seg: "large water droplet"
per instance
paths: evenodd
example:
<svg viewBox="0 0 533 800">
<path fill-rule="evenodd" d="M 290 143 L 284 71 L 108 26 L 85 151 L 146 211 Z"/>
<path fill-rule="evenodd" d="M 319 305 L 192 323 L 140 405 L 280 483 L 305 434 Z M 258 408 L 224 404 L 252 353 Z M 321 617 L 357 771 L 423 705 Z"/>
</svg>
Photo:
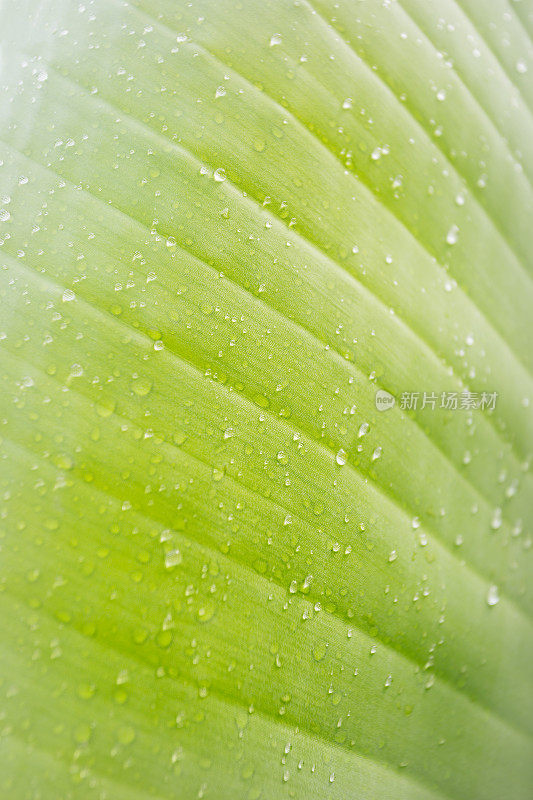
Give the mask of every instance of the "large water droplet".
<svg viewBox="0 0 533 800">
<path fill-rule="evenodd" d="M 337 452 L 336 457 L 336 463 L 340 466 L 344 466 L 347 462 L 348 455 L 347 454 L 345 450 L 341 449 Z"/>
<path fill-rule="evenodd" d="M 170 569 L 181 564 L 182 560 L 182 555 L 179 549 L 176 548 L 169 551 L 165 554 L 165 566 Z"/>
</svg>

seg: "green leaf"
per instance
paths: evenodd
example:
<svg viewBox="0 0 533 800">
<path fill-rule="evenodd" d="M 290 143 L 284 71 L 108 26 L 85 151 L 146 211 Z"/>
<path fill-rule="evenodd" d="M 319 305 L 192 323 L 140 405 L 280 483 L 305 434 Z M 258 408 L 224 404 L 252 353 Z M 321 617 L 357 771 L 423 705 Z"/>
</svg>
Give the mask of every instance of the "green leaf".
<svg viewBox="0 0 533 800">
<path fill-rule="evenodd" d="M 528 2 L 456 0 L 387 2 L 254 0 L 93 0 L 82 3 L 25 0 L 2 8 L 0 368 L 1 536 L 0 787 L 8 800 L 286 800 L 527 800 L 533 782 L 533 586 L 531 562 L 532 351 L 533 27 Z M 495 394 L 493 408 L 465 408 L 469 399 Z M 396 398 L 391 408 L 377 408 L 377 392 Z M 442 394 L 458 398 L 458 408 L 442 408 Z M 417 408 L 406 408 L 408 394 L 419 393 Z"/>
</svg>

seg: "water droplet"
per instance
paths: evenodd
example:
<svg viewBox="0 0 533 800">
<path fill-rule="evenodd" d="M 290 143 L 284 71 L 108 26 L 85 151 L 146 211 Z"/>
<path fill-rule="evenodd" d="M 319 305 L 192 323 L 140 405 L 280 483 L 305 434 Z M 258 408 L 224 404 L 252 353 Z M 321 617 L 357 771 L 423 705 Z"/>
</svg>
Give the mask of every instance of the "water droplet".
<svg viewBox="0 0 533 800">
<path fill-rule="evenodd" d="M 132 383 L 132 387 L 133 391 L 136 395 L 140 397 L 144 397 L 150 393 L 152 386 L 152 382 L 145 378 L 138 378 Z"/>
<path fill-rule="evenodd" d="M 130 726 L 125 726 L 120 728 L 119 729 L 117 735 L 118 740 L 120 744 L 126 745 L 130 744 L 134 741 L 135 737 L 135 730 Z"/>
<path fill-rule="evenodd" d="M 198 618 L 201 623 L 206 623 L 211 620 L 214 615 L 215 611 L 215 606 L 213 602 L 208 599 L 198 610 Z"/>
<path fill-rule="evenodd" d="M 326 655 L 327 649 L 324 644 L 318 644 L 313 650 L 313 656 L 316 661 L 320 661 L 324 659 Z"/>
<path fill-rule="evenodd" d="M 165 567 L 169 569 L 179 565 L 182 561 L 182 555 L 179 549 L 176 548 L 169 551 L 165 554 Z"/>
<path fill-rule="evenodd" d="M 75 293 L 70 289 L 66 289 L 63 293 L 62 298 L 63 302 L 69 302 L 74 300 L 75 298 Z"/>
<path fill-rule="evenodd" d="M 372 461 L 376 460 L 380 458 L 382 454 L 382 448 L 383 447 L 379 446 L 373 451 L 372 457 Z"/>
<path fill-rule="evenodd" d="M 82 376 L 84 371 L 82 366 L 79 364 L 72 364 L 70 368 L 70 376 L 73 377 L 80 377 Z"/>
<path fill-rule="evenodd" d="M 215 482 L 219 482 L 223 479 L 224 475 L 224 470 L 219 468 L 213 467 L 212 473 L 213 479 Z"/>
<path fill-rule="evenodd" d="M 156 634 L 155 640 L 158 647 L 165 649 L 169 647 L 172 642 L 173 636 L 172 631 L 163 629 Z"/>
<path fill-rule="evenodd" d="M 343 100 L 342 107 L 344 110 L 348 110 L 352 108 L 353 106 L 353 102 L 352 98 L 347 97 L 344 101 Z"/>
<path fill-rule="evenodd" d="M 436 97 L 438 101 L 443 102 L 446 98 L 446 91 L 442 89 L 437 92 Z"/>
<path fill-rule="evenodd" d="M 524 60 L 520 60 L 516 62 L 516 70 L 519 74 L 523 74 L 527 73 L 528 70 L 527 65 Z"/>
<path fill-rule="evenodd" d="M 282 43 L 282 35 L 278 33 L 276 33 L 271 36 L 270 43 L 270 47 L 274 46 L 279 45 Z"/>
<path fill-rule="evenodd" d="M 456 244 L 458 240 L 459 230 L 458 226 L 454 224 L 450 228 L 447 234 L 446 238 L 446 242 L 450 245 Z"/>
<path fill-rule="evenodd" d="M 358 437 L 360 438 L 364 436 L 369 430 L 369 423 L 366 422 L 361 424 L 358 431 Z"/>
<path fill-rule="evenodd" d="M 223 168 L 219 168 L 214 171 L 214 175 L 213 176 L 215 181 L 220 182 L 222 182 L 226 180 L 226 174 L 224 169 Z"/>
<path fill-rule="evenodd" d="M 497 586 L 493 584 L 489 587 L 486 598 L 486 601 L 489 606 L 495 606 L 499 601 L 499 591 Z"/>
<path fill-rule="evenodd" d="M 347 462 L 348 456 L 345 450 L 341 449 L 337 452 L 336 457 L 336 463 L 340 466 L 344 466 Z"/>
<path fill-rule="evenodd" d="M 502 511 L 499 507 L 494 510 L 493 515 L 491 521 L 491 527 L 493 530 L 497 530 L 501 527 L 502 523 Z"/>
<path fill-rule="evenodd" d="M 224 86 L 220 86 L 216 88 L 215 98 L 217 98 L 222 97 L 226 95 L 226 90 Z"/>
</svg>

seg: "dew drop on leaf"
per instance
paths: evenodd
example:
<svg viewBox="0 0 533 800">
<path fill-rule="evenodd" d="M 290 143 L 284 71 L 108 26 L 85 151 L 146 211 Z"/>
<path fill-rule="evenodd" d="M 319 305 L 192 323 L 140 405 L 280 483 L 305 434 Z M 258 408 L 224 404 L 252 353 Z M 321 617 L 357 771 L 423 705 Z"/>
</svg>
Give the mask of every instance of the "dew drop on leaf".
<svg viewBox="0 0 533 800">
<path fill-rule="evenodd" d="M 167 569 L 169 569 L 179 565 L 182 561 L 182 555 L 179 549 L 176 548 L 169 551 L 165 554 L 165 565 Z"/>
<path fill-rule="evenodd" d="M 458 226 L 454 224 L 450 228 L 447 234 L 446 238 L 446 242 L 450 245 L 456 244 L 458 240 L 459 230 Z"/>
<path fill-rule="evenodd" d="M 365 422 L 360 425 L 358 432 L 358 437 L 360 438 L 367 434 L 369 430 L 369 423 Z"/>
<path fill-rule="evenodd" d="M 340 466 L 344 466 L 347 462 L 348 456 L 346 452 L 346 451 L 341 448 L 337 453 L 336 456 L 336 463 Z"/>
<path fill-rule="evenodd" d="M 497 604 L 500 598 L 499 595 L 499 591 L 497 586 L 493 584 L 489 587 L 486 598 L 486 601 L 489 606 L 493 606 Z"/>
</svg>

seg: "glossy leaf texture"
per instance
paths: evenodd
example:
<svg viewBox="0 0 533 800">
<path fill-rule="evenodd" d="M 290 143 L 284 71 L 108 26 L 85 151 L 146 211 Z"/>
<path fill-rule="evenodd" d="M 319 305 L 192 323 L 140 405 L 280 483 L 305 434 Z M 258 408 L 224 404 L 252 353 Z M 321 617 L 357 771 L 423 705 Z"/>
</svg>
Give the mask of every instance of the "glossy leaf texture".
<svg viewBox="0 0 533 800">
<path fill-rule="evenodd" d="M 531 546 L 532 369 L 533 25 L 529 1 L 435 0 L 192 0 L 26 0 L 2 5 L 0 275 L 0 642 L 0 788 L 8 800 L 527 800 L 533 782 L 533 584 Z M 394 406 L 377 407 L 378 391 L 395 397 Z M 470 403 L 497 393 L 492 409 Z"/>
</svg>

